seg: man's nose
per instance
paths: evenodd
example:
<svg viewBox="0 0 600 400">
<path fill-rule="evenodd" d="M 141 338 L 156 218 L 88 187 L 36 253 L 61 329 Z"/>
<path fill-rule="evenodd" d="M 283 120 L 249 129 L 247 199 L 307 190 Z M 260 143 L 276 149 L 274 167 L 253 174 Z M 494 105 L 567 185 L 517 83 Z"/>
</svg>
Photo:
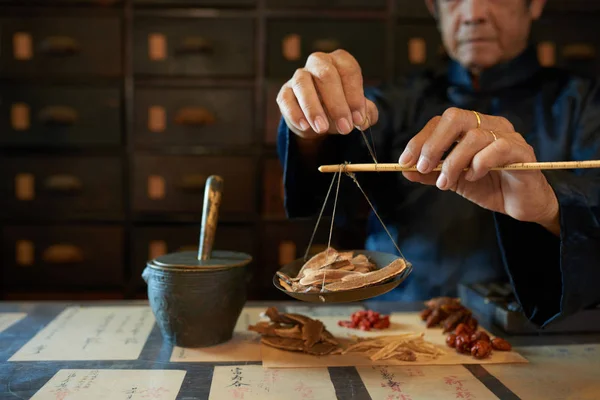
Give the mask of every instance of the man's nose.
<svg viewBox="0 0 600 400">
<path fill-rule="evenodd" d="M 470 25 L 475 25 L 484 23 L 487 19 L 488 9 L 488 0 L 463 0 L 462 9 L 463 19 L 463 23 Z"/>
</svg>

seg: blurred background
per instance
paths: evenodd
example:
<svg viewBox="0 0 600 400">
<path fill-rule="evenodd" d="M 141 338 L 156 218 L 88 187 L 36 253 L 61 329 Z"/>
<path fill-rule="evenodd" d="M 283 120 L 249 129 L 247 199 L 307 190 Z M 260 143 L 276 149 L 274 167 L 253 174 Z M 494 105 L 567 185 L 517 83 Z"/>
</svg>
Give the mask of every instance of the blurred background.
<svg viewBox="0 0 600 400">
<path fill-rule="evenodd" d="M 198 248 L 205 179 L 212 174 L 222 175 L 225 184 L 215 249 L 243 251 L 253 255 L 248 299 L 285 299 L 272 285 L 272 275 L 282 265 L 303 255 L 317 220 L 287 220 L 283 208 L 282 171 L 276 153 L 276 131 L 280 116 L 275 97 L 280 87 L 313 51 L 349 50 L 361 64 L 367 84 L 375 84 L 423 69 L 443 67 L 445 56 L 435 23 L 421 0 L 17 0 L 0 0 L 0 299 L 101 299 L 146 298 L 145 284 L 140 276 L 146 261 L 165 253 Z M 600 0 L 548 0 L 543 19 L 534 25 L 533 37 L 541 64 L 561 66 L 590 75 L 600 75 L 599 43 Z M 347 248 L 363 248 L 364 210 L 348 226 L 333 233 L 332 245 Z M 329 221 L 322 220 L 312 251 L 319 251 L 327 244 Z"/>
</svg>

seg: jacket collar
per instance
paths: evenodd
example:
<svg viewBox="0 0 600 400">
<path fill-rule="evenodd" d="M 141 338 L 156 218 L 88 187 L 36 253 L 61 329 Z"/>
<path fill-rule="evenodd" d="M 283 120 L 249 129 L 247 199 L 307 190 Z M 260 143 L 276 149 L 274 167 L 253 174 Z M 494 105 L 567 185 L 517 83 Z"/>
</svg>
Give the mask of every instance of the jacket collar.
<svg viewBox="0 0 600 400">
<path fill-rule="evenodd" d="M 492 92 L 507 88 L 512 87 L 531 78 L 541 67 L 538 61 L 537 54 L 534 46 L 529 45 L 522 53 L 515 58 L 507 62 L 496 65 L 482 72 L 479 78 L 479 87 L 475 89 L 469 70 L 454 60 L 450 60 L 447 71 L 449 84 L 457 88 L 462 92 L 481 93 Z"/>
</svg>

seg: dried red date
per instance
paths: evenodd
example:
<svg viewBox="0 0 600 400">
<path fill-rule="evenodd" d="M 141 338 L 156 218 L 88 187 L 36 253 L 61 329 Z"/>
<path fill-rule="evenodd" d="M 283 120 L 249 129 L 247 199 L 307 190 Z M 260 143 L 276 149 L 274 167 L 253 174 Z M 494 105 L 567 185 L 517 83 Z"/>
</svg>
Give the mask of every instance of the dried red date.
<svg viewBox="0 0 600 400">
<path fill-rule="evenodd" d="M 482 359 L 487 357 L 491 354 L 492 350 L 492 347 L 490 343 L 483 340 L 479 340 L 472 345 L 471 350 L 471 355 L 476 358 L 478 359 Z"/>
<path fill-rule="evenodd" d="M 449 334 L 446 339 L 446 343 L 449 347 L 454 348 L 456 343 L 456 335 L 454 334 Z"/>
<path fill-rule="evenodd" d="M 456 327 L 455 332 L 455 334 L 458 335 L 465 334 L 470 335 L 474 332 L 466 325 L 467 324 L 461 323 Z"/>
<path fill-rule="evenodd" d="M 434 309 L 428 308 L 422 311 L 420 315 L 422 321 L 426 321 L 431 314 L 432 314 L 433 310 Z"/>
<path fill-rule="evenodd" d="M 456 351 L 460 353 L 468 353 L 470 352 L 471 344 L 470 338 L 467 334 L 463 333 L 463 334 L 456 335 L 455 344 Z"/>
<path fill-rule="evenodd" d="M 491 342 L 489 335 L 485 332 L 483 331 L 479 331 L 474 333 L 471 335 L 471 340 L 472 342 L 476 342 L 482 340 L 487 342 Z"/>
<path fill-rule="evenodd" d="M 500 351 L 510 351 L 512 347 L 510 343 L 505 340 L 501 338 L 500 338 L 495 337 L 491 342 L 493 349 Z"/>
</svg>

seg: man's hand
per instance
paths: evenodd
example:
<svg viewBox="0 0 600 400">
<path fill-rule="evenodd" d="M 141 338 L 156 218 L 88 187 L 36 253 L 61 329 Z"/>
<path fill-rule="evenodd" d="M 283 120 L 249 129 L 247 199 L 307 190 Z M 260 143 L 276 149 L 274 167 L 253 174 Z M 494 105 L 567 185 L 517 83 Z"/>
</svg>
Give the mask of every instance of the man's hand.
<svg viewBox="0 0 600 400">
<path fill-rule="evenodd" d="M 317 134 L 330 133 L 349 134 L 355 125 L 363 130 L 377 122 L 378 116 L 376 106 L 364 97 L 363 80 L 360 66 L 354 57 L 344 50 L 337 50 L 331 53 L 313 53 L 308 57 L 305 67 L 298 69 L 290 80 L 284 84 L 277 96 L 277 102 L 283 117 L 291 130 L 297 135 L 305 139 L 315 138 Z"/>
<path fill-rule="evenodd" d="M 506 214 L 518 220 L 538 223 L 558 236 L 560 230 L 558 201 L 554 192 L 542 172 L 538 170 L 518 171 L 490 171 L 491 168 L 519 162 L 536 162 L 536 157 L 533 149 L 505 118 L 479 114 L 482 123 L 477 129 L 477 117 L 474 112 L 450 107 L 442 116 L 435 117 L 416 135 L 411 139 L 399 160 L 400 164 L 404 166 L 416 165 L 419 172 L 403 172 L 408 180 L 436 186 L 442 190 L 451 190 L 484 208 Z M 443 161 L 442 172 L 431 172 L 434 167 Z M 458 142 L 445 160 L 441 159 L 443 155 L 456 142 Z M 469 168 L 468 172 L 464 172 L 464 168 Z"/>
</svg>

